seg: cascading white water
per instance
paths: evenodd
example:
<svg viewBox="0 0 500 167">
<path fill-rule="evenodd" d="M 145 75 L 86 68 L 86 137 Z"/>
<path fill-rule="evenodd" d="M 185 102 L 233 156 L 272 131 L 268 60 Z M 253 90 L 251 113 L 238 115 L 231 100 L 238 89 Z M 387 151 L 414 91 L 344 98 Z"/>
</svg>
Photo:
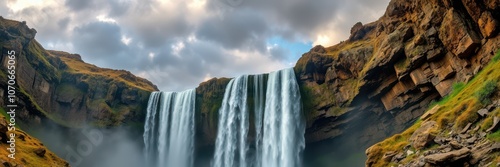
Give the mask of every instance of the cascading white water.
<svg viewBox="0 0 500 167">
<path fill-rule="evenodd" d="M 154 164 L 154 157 L 155 153 L 152 151 L 155 146 L 156 136 L 156 131 L 155 127 L 156 123 L 156 115 L 158 104 L 158 103 L 160 96 L 160 92 L 152 92 L 149 99 L 147 108 L 147 112 L 144 131 L 143 138 L 144 138 L 145 150 L 144 152 L 146 159 L 147 166 L 153 166 Z"/>
<path fill-rule="evenodd" d="M 246 167 L 248 163 L 247 160 L 247 154 L 248 148 L 246 139 L 247 139 L 248 130 L 249 126 L 247 106 L 248 76 L 244 75 L 231 80 L 227 86 L 221 107 L 219 111 L 219 115 L 218 132 L 216 140 L 214 159 L 212 163 L 212 167 Z"/>
<path fill-rule="evenodd" d="M 305 122 L 302 116 L 301 109 L 301 99 L 300 92 L 293 69 L 290 68 L 270 73 L 267 85 L 265 110 L 264 113 L 263 137 L 262 154 L 261 152 L 262 167 L 296 167 L 301 166 L 301 153 L 305 147 L 305 141 L 304 137 L 305 129 Z"/>
<path fill-rule="evenodd" d="M 146 162 L 148 162 L 147 166 L 170 167 L 174 166 L 179 167 L 188 167 L 193 166 L 194 136 L 195 130 L 194 118 L 195 108 L 195 89 L 190 89 L 179 93 L 171 92 L 153 92 L 150 96 L 148 104 L 145 126 L 144 138 Z M 160 114 L 158 118 L 156 117 L 157 113 Z"/>
<path fill-rule="evenodd" d="M 255 120 L 255 156 L 253 156 L 253 163 L 249 163 L 248 158 L 248 147 L 246 141 L 249 128 L 248 123 L 247 106 L 248 76 L 242 76 L 231 80 L 227 86 L 221 109 L 219 111 L 219 124 L 214 158 L 212 164 L 213 167 L 244 167 L 248 166 L 263 167 L 296 167 L 301 166 L 301 157 L 300 155 L 305 147 L 305 141 L 304 137 L 305 129 L 305 122 L 302 116 L 301 109 L 301 100 L 300 91 L 292 68 L 269 73 L 265 97 L 264 94 L 264 75 L 257 75 L 253 77 L 254 81 L 253 94 Z"/>
<path fill-rule="evenodd" d="M 256 75 L 253 77 L 254 81 L 254 97 L 254 104 L 255 126 L 255 131 L 256 129 L 255 138 L 255 161 L 254 166 L 256 167 L 260 167 L 261 165 L 261 158 L 262 146 L 261 148 L 262 142 L 262 130 L 263 116 L 265 103 L 264 88 L 264 75 Z"/>
</svg>

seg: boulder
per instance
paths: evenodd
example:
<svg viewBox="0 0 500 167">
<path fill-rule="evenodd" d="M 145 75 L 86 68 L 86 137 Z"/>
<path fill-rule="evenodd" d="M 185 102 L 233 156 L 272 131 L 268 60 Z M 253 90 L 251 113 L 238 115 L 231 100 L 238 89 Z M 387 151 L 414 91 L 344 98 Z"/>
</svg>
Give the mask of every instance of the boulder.
<svg viewBox="0 0 500 167">
<path fill-rule="evenodd" d="M 421 149 L 433 143 L 434 141 L 435 136 L 433 133 L 433 131 L 437 129 L 438 127 L 437 123 L 434 121 L 429 121 L 422 123 L 422 124 L 412 135 L 409 140 L 410 141 L 412 146 L 416 149 Z"/>
<path fill-rule="evenodd" d="M 424 158 L 426 162 L 434 165 L 449 164 L 451 164 L 457 161 L 462 160 L 470 156 L 471 152 L 469 148 L 465 147 L 459 150 L 456 150 L 444 153 L 441 153 L 429 155 L 425 157 Z"/>
<path fill-rule="evenodd" d="M 490 112 L 486 109 L 481 109 L 477 111 L 478 114 L 482 117 L 488 116 L 486 115 Z"/>
<path fill-rule="evenodd" d="M 37 156 L 41 157 L 44 157 L 46 152 L 46 149 L 42 148 L 38 148 L 37 149 L 36 148 L 34 152 Z"/>
</svg>

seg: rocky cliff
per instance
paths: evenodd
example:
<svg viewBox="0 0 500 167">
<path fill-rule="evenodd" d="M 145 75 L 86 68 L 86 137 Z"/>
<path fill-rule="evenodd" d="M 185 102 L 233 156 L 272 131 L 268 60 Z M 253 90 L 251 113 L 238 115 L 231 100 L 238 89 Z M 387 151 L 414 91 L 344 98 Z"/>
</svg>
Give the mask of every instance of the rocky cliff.
<svg viewBox="0 0 500 167">
<path fill-rule="evenodd" d="M 2 46 L 2 54 L 0 58 L 1 66 L 0 98 L 6 99 L 7 79 L 6 75 L 7 61 L 7 51 L 14 50 L 16 54 L 17 95 L 19 99 L 18 118 L 27 128 L 40 125 L 45 121 L 55 122 L 66 127 L 77 127 L 87 124 L 99 126 L 113 126 L 125 123 L 141 129 L 146 106 L 150 92 L 157 90 L 157 87 L 147 80 L 137 77 L 127 71 L 100 68 L 84 62 L 79 55 L 56 51 L 46 51 L 34 38 L 37 30 L 27 28 L 26 22 L 19 22 L 0 18 L 0 46 Z M 5 101 L 1 101 L 2 107 Z"/>
<path fill-rule="evenodd" d="M 420 166 L 498 166 L 500 163 L 500 131 L 498 131 L 500 119 L 500 93 L 499 89 L 500 79 L 500 75 L 497 71 L 500 66 L 500 49 L 484 69 L 479 72 L 473 79 L 466 83 L 458 83 L 454 85 L 451 93 L 440 101 L 433 104 L 425 114 L 423 114 L 417 122 L 403 132 L 386 139 L 372 146 L 366 150 L 367 157 L 366 166 L 405 166 L 409 167 Z"/>
<path fill-rule="evenodd" d="M 486 66 L 500 45 L 500 3 L 495 0 L 427 0 L 417 1 L 391 0 L 385 13 L 379 20 L 366 24 L 358 23 L 353 26 L 349 39 L 331 47 L 316 46 L 300 58 L 294 68 L 300 85 L 304 112 L 307 119 L 306 139 L 308 144 L 305 152 L 313 152 L 315 156 L 309 157 L 311 161 L 331 158 L 333 153 L 343 149 L 350 150 L 363 150 L 369 146 L 409 127 L 421 116 L 431 103 L 449 95 L 452 91 L 453 83 L 467 83 Z M 22 23 L 1 19 L 0 30 L 0 44 L 7 49 L 19 50 L 19 86 L 22 90 L 20 98 L 24 109 L 20 118 L 32 122 L 40 122 L 40 117 L 46 117 L 63 125 L 72 126 L 88 122 L 104 126 L 117 125 L 124 122 L 142 127 L 149 91 L 158 90 L 154 85 L 143 79 L 135 77 L 128 72 L 100 68 L 84 63 L 78 55 L 55 51 L 46 51 L 34 40 L 35 30 L 29 29 Z M 217 114 L 229 78 L 218 78 L 200 84 L 196 91 L 196 112 L 198 145 L 211 147 L 214 143 L 217 130 Z M 5 54 L 0 61 L 5 65 Z"/>
<path fill-rule="evenodd" d="M 464 0 L 460 1 L 440 0 L 409 1 L 399 0 L 392 0 L 383 16 L 377 21 L 367 24 L 357 23 L 351 30 L 350 38 L 336 45 L 328 47 L 316 46 L 300 58 L 295 67 L 296 74 L 301 88 L 304 106 L 304 112 L 307 118 L 306 140 L 309 144 L 306 150 L 327 157 L 332 153 L 340 150 L 339 145 L 347 145 L 346 150 L 362 150 L 372 144 L 405 129 L 410 126 L 421 116 L 431 103 L 450 94 L 454 83 L 468 82 L 484 67 L 500 46 L 499 28 L 500 12 L 499 2 L 494 0 Z M 215 98 L 203 102 L 205 106 L 209 103 L 219 104 L 223 94 L 222 90 L 227 82 L 212 80 L 199 86 L 208 88 L 203 91 L 199 88 L 198 92 L 208 92 Z M 216 122 L 216 111 L 202 106 L 203 118 L 208 118 L 206 122 Z M 213 137 L 216 125 L 205 123 L 201 135 Z M 313 161 L 319 158 L 312 157 Z"/>
</svg>

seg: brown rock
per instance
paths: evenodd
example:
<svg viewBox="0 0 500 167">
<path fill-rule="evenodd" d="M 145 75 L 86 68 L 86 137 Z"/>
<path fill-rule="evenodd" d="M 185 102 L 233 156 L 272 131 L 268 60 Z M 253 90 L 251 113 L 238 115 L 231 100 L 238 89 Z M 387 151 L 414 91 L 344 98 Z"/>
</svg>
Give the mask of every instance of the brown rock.
<svg viewBox="0 0 500 167">
<path fill-rule="evenodd" d="M 485 131 L 487 132 L 491 132 L 497 129 L 499 124 L 499 117 L 494 117 L 493 119 L 493 123 L 491 127 L 490 128 Z"/>
<path fill-rule="evenodd" d="M 453 141 L 449 141 L 451 142 L 449 143 L 451 147 L 455 149 L 459 149 L 463 147 L 462 145 L 455 140 L 451 140 Z"/>
<path fill-rule="evenodd" d="M 489 154 L 493 151 L 496 151 L 500 149 L 500 143 L 489 143 L 487 142 L 474 147 L 471 151 L 472 158 L 471 159 L 469 162 L 472 164 L 476 164 L 481 160 L 483 159 Z"/>
<path fill-rule="evenodd" d="M 432 108 L 423 114 L 420 118 L 421 120 L 425 120 L 436 113 L 440 108 L 441 106 L 438 104 L 436 105 Z"/>
<path fill-rule="evenodd" d="M 439 37 L 446 48 L 454 54 L 461 58 L 465 58 L 470 56 L 475 53 L 481 42 L 481 41 L 477 34 L 473 31 L 468 28 L 465 21 L 463 19 L 454 9 L 450 9 L 446 14 L 442 24 L 439 30 Z"/>
<path fill-rule="evenodd" d="M 388 162 L 392 160 L 392 159 L 397 153 L 393 151 L 388 151 L 390 152 L 386 152 L 383 156 L 382 158 L 383 160 Z"/>
<path fill-rule="evenodd" d="M 456 74 L 456 71 L 450 66 L 452 65 L 450 65 L 446 66 L 447 67 L 441 69 L 439 75 L 438 73 L 439 81 L 442 81 L 450 78 Z"/>
<path fill-rule="evenodd" d="M 422 124 L 412 135 L 409 140 L 414 148 L 417 149 L 421 149 L 431 144 L 433 141 L 436 135 L 432 134 L 434 130 L 438 127 L 437 123 L 434 121 L 428 121 L 423 123 Z"/>
<path fill-rule="evenodd" d="M 432 164 L 436 165 L 445 164 L 450 164 L 459 160 L 463 159 L 467 157 L 471 154 L 470 149 L 469 149 L 465 147 L 461 149 L 445 153 L 441 153 L 429 155 L 425 157 L 424 158 L 426 162 Z"/>
<path fill-rule="evenodd" d="M 481 109 L 476 112 L 482 117 L 484 117 L 488 115 L 489 111 L 486 109 Z"/>
<path fill-rule="evenodd" d="M 44 157 L 46 152 L 46 149 L 44 148 L 39 148 L 34 151 L 34 152 L 37 156 L 42 157 Z"/>
<path fill-rule="evenodd" d="M 438 83 L 435 87 L 437 91 L 438 91 L 442 98 L 443 97 L 447 95 L 451 92 L 451 87 L 452 89 L 453 80 L 451 79 L 447 79 L 449 80 L 445 80 Z"/>
<path fill-rule="evenodd" d="M 471 128 L 472 123 L 468 123 L 462 130 L 462 131 L 459 132 L 462 134 L 467 132 L 468 129 L 469 131 L 470 126 Z"/>
<path fill-rule="evenodd" d="M 482 13 L 480 18 L 479 18 L 478 22 L 481 32 L 485 38 L 489 38 L 493 37 L 497 34 L 499 23 L 496 19 L 494 19 L 492 15 L 489 11 L 486 11 Z"/>
</svg>

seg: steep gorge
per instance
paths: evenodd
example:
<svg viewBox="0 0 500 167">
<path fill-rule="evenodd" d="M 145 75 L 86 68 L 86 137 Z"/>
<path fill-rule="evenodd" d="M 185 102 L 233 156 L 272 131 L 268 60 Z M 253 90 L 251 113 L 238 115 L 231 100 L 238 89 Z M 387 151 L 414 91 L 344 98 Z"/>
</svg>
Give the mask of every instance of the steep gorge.
<svg viewBox="0 0 500 167">
<path fill-rule="evenodd" d="M 332 163 L 330 159 L 339 151 L 346 150 L 355 154 L 362 152 L 369 146 L 407 128 L 419 118 L 432 102 L 450 94 L 453 83 L 469 81 L 488 63 L 500 45 L 500 2 L 493 0 L 432 0 L 414 1 L 392 0 L 383 16 L 377 21 L 364 25 L 360 23 L 353 26 L 349 39 L 331 47 L 316 46 L 302 56 L 294 68 L 304 104 L 303 111 L 306 116 L 306 155 L 315 154 L 306 158 L 312 165 L 321 166 Z M 145 120 L 147 99 L 151 91 L 158 89 L 148 81 L 138 78 L 127 72 L 103 69 L 84 63 L 78 55 L 55 51 L 45 51 L 34 39 L 35 31 L 28 28 L 25 24 L 1 18 L 0 44 L 7 48 L 23 51 L 19 64 L 23 78 L 19 79 L 20 86 L 25 92 L 20 96 L 25 108 L 19 117 L 30 126 L 35 126 L 46 117 L 62 125 L 71 126 L 89 122 L 101 126 L 118 126 L 124 124 L 140 128 Z M 196 145 L 202 150 L 209 150 L 213 149 L 217 134 L 218 114 L 229 78 L 214 78 L 199 85 L 196 89 Z M 251 102 L 254 95 L 249 95 Z"/>
</svg>

